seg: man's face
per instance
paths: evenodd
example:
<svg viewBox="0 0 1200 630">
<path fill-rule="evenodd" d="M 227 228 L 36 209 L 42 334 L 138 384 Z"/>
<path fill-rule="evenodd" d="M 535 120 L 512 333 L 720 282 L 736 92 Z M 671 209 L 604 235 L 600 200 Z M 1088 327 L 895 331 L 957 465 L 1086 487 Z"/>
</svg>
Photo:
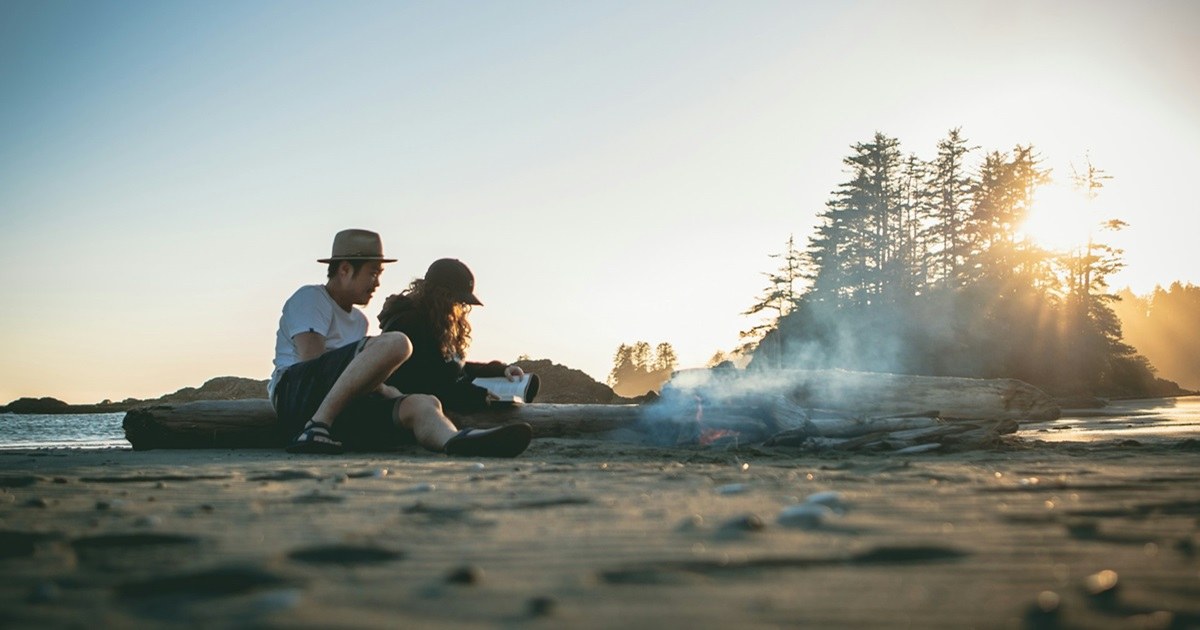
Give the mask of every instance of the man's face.
<svg viewBox="0 0 1200 630">
<path fill-rule="evenodd" d="M 380 284 L 379 279 L 383 271 L 383 264 L 377 261 L 369 261 L 348 279 L 348 292 L 352 297 L 354 305 L 367 305 L 374 292 Z"/>
</svg>

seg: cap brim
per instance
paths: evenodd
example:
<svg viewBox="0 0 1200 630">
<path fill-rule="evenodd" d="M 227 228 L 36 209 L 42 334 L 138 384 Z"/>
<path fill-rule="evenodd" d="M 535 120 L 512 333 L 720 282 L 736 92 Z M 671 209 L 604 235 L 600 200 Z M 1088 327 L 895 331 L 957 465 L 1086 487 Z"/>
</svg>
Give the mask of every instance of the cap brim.
<svg viewBox="0 0 1200 630">
<path fill-rule="evenodd" d="M 461 295 L 457 298 L 460 302 L 471 305 L 484 305 L 473 293 L 466 293 L 465 295 Z"/>
<path fill-rule="evenodd" d="M 399 259 L 394 259 L 370 257 L 337 257 L 335 258 L 318 259 L 317 263 L 327 263 L 344 260 L 349 261 L 361 260 L 362 261 L 378 261 L 382 263 L 388 263 L 395 262 Z"/>
</svg>

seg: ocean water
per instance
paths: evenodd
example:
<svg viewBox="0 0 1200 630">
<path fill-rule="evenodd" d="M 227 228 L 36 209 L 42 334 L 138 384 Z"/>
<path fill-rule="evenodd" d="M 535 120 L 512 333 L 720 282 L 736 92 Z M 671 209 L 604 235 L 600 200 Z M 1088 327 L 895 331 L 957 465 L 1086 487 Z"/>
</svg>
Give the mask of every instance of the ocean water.
<svg viewBox="0 0 1200 630">
<path fill-rule="evenodd" d="M 63 449 L 132 448 L 125 438 L 122 423 L 125 413 L 44 415 L 36 414 L 0 414 L 0 450 L 29 449 Z"/>
<path fill-rule="evenodd" d="M 1161 443 L 1189 439 L 1200 439 L 1200 397 L 1125 401 L 1117 401 L 1102 409 L 1075 412 L 1067 411 L 1062 418 L 1054 421 L 1022 424 L 1018 435 L 1025 438 L 1048 441 L 1077 441 L 1081 442 L 1116 441 L 1132 439 L 1148 443 Z M 124 413 L 68 414 L 60 415 L 0 414 L 0 450 L 29 449 L 61 449 L 132 448 L 125 439 L 122 424 Z"/>
</svg>

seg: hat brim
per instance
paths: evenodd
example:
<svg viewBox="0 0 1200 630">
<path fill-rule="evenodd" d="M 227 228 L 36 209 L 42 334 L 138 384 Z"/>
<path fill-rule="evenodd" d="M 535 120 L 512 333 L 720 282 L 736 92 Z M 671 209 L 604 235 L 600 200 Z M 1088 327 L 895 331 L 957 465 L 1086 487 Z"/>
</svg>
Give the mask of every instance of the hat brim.
<svg viewBox="0 0 1200 630">
<path fill-rule="evenodd" d="M 330 257 L 332 258 L 320 259 L 317 260 L 318 263 L 328 263 L 340 261 L 378 261 L 382 263 L 388 263 L 395 262 L 399 259 L 393 259 L 377 257 Z"/>
<path fill-rule="evenodd" d="M 483 304 L 473 293 L 467 292 L 462 293 L 454 296 L 458 302 L 470 305 L 478 305 L 482 306 Z"/>
</svg>

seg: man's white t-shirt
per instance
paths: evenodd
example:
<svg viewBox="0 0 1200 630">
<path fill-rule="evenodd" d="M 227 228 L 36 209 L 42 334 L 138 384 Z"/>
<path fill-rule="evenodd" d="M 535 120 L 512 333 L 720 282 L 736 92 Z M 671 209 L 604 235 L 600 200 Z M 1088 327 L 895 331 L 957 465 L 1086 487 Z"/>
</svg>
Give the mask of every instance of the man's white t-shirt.
<svg viewBox="0 0 1200 630">
<path fill-rule="evenodd" d="M 366 336 L 368 325 L 367 317 L 359 309 L 352 307 L 349 313 L 336 304 L 323 285 L 306 285 L 297 290 L 284 304 L 277 332 L 275 348 L 274 369 L 267 391 L 273 401 L 275 388 L 283 372 L 299 361 L 293 336 L 305 332 L 314 332 L 325 336 L 325 351 L 333 350 L 362 339 Z"/>
</svg>

